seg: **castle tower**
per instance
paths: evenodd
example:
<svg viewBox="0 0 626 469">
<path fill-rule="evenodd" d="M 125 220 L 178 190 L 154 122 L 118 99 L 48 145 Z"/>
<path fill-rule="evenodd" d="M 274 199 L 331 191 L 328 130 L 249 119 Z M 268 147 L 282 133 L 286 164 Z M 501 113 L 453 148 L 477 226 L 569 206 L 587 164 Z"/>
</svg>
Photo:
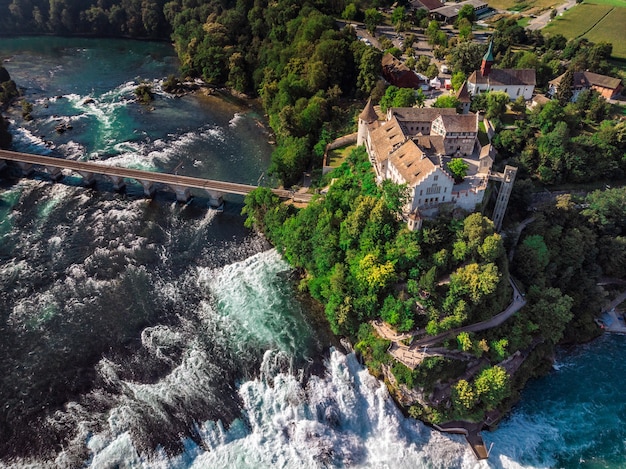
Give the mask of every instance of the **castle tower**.
<svg viewBox="0 0 626 469">
<path fill-rule="evenodd" d="M 462 114 L 468 114 L 470 110 L 471 101 L 471 97 L 467 88 L 467 81 L 465 81 L 462 86 L 458 91 L 456 96 L 460 103 L 461 107 Z"/>
<path fill-rule="evenodd" d="M 505 167 L 504 173 L 497 175 L 500 177 L 492 177 L 492 179 L 500 180 L 502 183 L 498 193 L 492 219 L 494 223 L 496 231 L 499 232 L 502 226 L 503 219 L 506 211 L 513 186 L 517 170 L 518 168 L 507 165 Z"/>
<path fill-rule="evenodd" d="M 483 57 L 481 65 L 480 71 L 483 76 L 488 76 L 491 70 L 491 68 L 494 62 L 493 51 L 493 40 L 490 40 L 487 51 Z"/>
<path fill-rule="evenodd" d="M 373 106 L 370 97 L 365 107 L 359 116 L 358 124 L 357 145 L 359 146 L 364 144 L 368 134 L 368 125 L 378 120 L 378 116 Z"/>
</svg>

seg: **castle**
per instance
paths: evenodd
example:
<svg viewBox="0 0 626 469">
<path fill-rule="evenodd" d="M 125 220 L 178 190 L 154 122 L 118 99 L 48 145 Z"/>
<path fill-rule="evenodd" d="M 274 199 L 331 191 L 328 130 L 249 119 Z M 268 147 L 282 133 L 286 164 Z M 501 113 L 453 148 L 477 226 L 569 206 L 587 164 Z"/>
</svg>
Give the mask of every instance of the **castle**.
<svg viewBox="0 0 626 469">
<path fill-rule="evenodd" d="M 420 229 L 422 218 L 436 215 L 443 205 L 472 212 L 482 203 L 493 162 L 493 155 L 490 144 L 482 148 L 478 143 L 478 115 L 473 113 L 457 114 L 455 109 L 437 108 L 389 108 L 383 120 L 377 113 L 369 99 L 359 117 L 357 140 L 357 145 L 365 145 L 370 160 L 375 170 L 378 182 L 389 179 L 398 184 L 406 184 L 410 189 L 410 199 L 405 208 L 404 213 L 410 229 Z M 460 157 L 468 165 L 467 176 L 462 180 L 455 180 L 448 166 L 452 160 Z"/>
</svg>

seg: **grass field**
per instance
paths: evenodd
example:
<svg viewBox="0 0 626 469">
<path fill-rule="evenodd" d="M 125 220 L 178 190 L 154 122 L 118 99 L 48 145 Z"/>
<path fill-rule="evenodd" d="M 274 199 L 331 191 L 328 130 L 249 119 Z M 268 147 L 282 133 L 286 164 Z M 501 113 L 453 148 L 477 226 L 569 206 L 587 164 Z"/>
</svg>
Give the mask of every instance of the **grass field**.
<svg viewBox="0 0 626 469">
<path fill-rule="evenodd" d="M 616 7 L 621 7 L 626 8 L 626 0 L 593 0 L 590 2 L 584 2 L 587 3 L 591 3 L 599 5 L 608 5 Z"/>
<path fill-rule="evenodd" d="M 595 43 L 602 41 L 612 42 L 613 46 L 613 51 L 612 55 L 617 58 L 626 59 L 626 8 L 615 8 L 613 11 L 592 28 L 584 37 Z"/>
<path fill-rule="evenodd" d="M 583 36 L 594 42 L 606 41 L 613 44 L 613 57 L 617 58 L 626 59 L 626 0 L 593 0 L 593 4 L 586 2 L 576 6 L 555 19 L 543 29 L 543 33 L 548 34 L 561 34 L 568 39 Z"/>
<path fill-rule="evenodd" d="M 596 25 L 602 18 L 614 9 L 613 6 L 584 3 L 574 7 L 560 16 L 552 20 L 543 30 L 544 33 L 553 35 L 557 34 L 561 34 L 569 39 L 583 35 Z"/>
<path fill-rule="evenodd" d="M 544 10 L 553 6 L 556 6 L 563 2 L 556 0 L 490 0 L 488 3 L 490 7 L 503 10 L 524 11 L 532 9 L 537 10 Z"/>
<path fill-rule="evenodd" d="M 334 167 L 339 167 L 346 159 L 349 154 L 350 154 L 352 150 L 356 148 L 356 145 L 352 145 L 329 151 L 329 155 L 330 159 L 329 166 Z"/>
</svg>

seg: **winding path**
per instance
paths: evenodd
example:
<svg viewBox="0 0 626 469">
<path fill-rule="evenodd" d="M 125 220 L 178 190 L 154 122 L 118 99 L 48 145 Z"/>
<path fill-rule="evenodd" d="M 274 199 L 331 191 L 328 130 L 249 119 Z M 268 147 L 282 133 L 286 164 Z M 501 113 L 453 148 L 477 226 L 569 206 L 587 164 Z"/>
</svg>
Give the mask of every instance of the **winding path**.
<svg viewBox="0 0 626 469">
<path fill-rule="evenodd" d="M 505 310 L 488 320 L 457 328 L 444 332 L 435 336 L 427 337 L 414 342 L 410 347 L 411 351 L 421 347 L 426 347 L 434 345 L 442 341 L 451 336 L 455 336 L 462 332 L 476 332 L 496 327 L 500 325 L 523 307 L 526 303 L 526 301 L 513 281 L 509 277 L 509 282 L 514 291 L 513 300 Z"/>
<path fill-rule="evenodd" d="M 381 321 L 371 321 L 372 325 L 380 336 L 392 342 L 388 352 L 396 359 L 408 367 L 414 370 L 427 356 L 447 356 L 453 354 L 454 352 L 445 353 L 440 349 L 428 351 L 428 348 L 439 343 L 452 336 L 456 336 L 461 332 L 476 332 L 496 327 L 500 325 L 523 307 L 527 303 L 523 296 L 519 291 L 513 280 L 509 278 L 509 281 L 514 291 L 513 300 L 505 310 L 488 320 L 453 329 L 434 336 L 425 337 L 416 341 L 409 346 L 405 345 L 401 341 L 420 334 L 420 332 L 402 334 L 398 334 Z M 465 359 L 464 353 L 455 354 L 454 358 L 458 358 Z"/>
</svg>

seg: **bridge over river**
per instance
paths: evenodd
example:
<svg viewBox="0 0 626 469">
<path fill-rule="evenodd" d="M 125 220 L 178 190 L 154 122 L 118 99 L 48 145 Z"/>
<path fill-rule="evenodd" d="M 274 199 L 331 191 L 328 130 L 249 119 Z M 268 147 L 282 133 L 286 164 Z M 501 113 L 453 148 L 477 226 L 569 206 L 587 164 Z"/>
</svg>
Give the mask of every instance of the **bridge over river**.
<svg viewBox="0 0 626 469">
<path fill-rule="evenodd" d="M 7 166 L 7 162 L 14 162 L 26 176 L 33 171 L 35 166 L 41 167 L 53 180 L 57 181 L 64 177 L 63 169 L 79 174 L 88 186 L 94 184 L 96 176 L 104 176 L 112 182 L 115 190 L 121 190 L 125 185 L 125 179 L 134 179 L 143 186 L 145 195 L 151 197 L 159 185 L 167 186 L 175 193 L 178 201 L 187 202 L 191 197 L 191 189 L 200 189 L 206 191 L 209 196 L 209 202 L 212 207 L 219 207 L 223 202 L 223 194 L 246 195 L 258 187 L 256 186 L 162 173 L 106 165 L 98 162 L 84 162 L 52 157 L 0 150 L 0 170 Z M 295 202 L 307 203 L 312 199 L 312 194 L 300 193 L 283 189 L 271 189 L 273 193 L 284 199 L 291 199 Z"/>
</svg>

